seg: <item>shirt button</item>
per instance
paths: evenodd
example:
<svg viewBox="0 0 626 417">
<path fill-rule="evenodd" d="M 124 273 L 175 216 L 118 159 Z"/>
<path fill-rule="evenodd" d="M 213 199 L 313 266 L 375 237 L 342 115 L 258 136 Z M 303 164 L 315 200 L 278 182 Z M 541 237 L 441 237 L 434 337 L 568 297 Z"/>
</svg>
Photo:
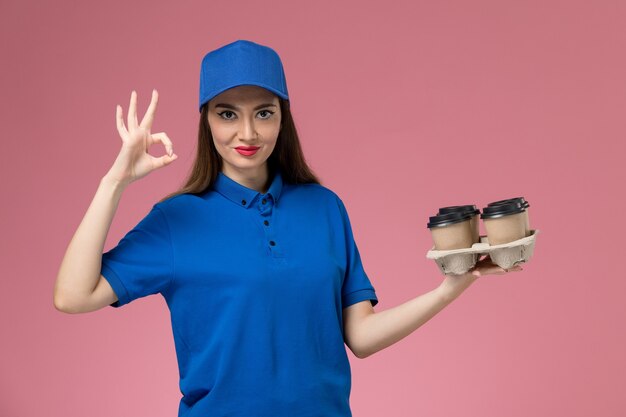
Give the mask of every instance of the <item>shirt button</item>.
<svg viewBox="0 0 626 417">
<path fill-rule="evenodd" d="M 246 199 L 242 200 L 242 205 L 246 205 L 246 200 L 244 200 Z"/>
<path fill-rule="evenodd" d="M 264 220 L 264 225 L 267 225 L 265 226 L 269 225 L 269 222 L 267 220 Z"/>
<path fill-rule="evenodd" d="M 271 246 L 275 246 L 275 242 L 273 240 L 269 242 Z"/>
<path fill-rule="evenodd" d="M 262 202 L 262 204 L 266 204 L 266 199 L 263 199 Z"/>
</svg>

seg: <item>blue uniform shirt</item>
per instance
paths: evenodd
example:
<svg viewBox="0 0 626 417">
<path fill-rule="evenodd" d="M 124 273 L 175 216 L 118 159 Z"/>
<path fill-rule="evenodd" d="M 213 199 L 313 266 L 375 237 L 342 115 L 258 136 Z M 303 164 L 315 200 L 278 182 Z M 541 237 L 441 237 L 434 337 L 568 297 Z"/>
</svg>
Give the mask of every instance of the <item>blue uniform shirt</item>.
<svg viewBox="0 0 626 417">
<path fill-rule="evenodd" d="M 149 213 L 110 250 L 103 254 L 101 272 L 120 299 L 110 306 L 119 307 L 139 298 L 158 293 L 163 296 L 169 308 L 179 370 L 181 397 L 178 416 L 220 417 L 224 416 L 257 417 L 351 417 L 350 405 L 351 373 L 343 336 L 342 309 L 368 299 L 374 307 L 378 301 L 374 289 L 363 268 L 346 209 L 342 201 L 333 191 L 319 184 L 285 184 L 278 170 L 266 194 L 243 186 L 220 172 L 213 188 L 199 195 L 183 194 L 155 204 Z"/>
</svg>

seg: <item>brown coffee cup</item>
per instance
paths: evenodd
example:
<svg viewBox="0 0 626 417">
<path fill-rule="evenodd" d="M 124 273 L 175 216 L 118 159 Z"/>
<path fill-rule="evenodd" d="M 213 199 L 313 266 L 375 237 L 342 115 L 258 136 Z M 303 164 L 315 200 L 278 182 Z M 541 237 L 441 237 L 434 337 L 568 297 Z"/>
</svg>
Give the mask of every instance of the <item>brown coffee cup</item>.
<svg viewBox="0 0 626 417">
<path fill-rule="evenodd" d="M 525 209 L 519 201 L 510 201 L 501 204 L 491 205 L 483 208 L 481 216 L 487 233 L 488 241 L 490 246 L 507 243 L 527 237 Z"/>
<path fill-rule="evenodd" d="M 440 214 L 430 217 L 427 226 L 430 229 L 434 244 L 436 250 L 449 250 L 467 248 L 471 248 L 474 242 L 473 233 L 471 226 L 471 215 L 464 212 L 451 212 L 453 213 Z"/>
<path fill-rule="evenodd" d="M 474 205 L 461 205 L 457 206 L 451 206 L 439 208 L 438 215 L 455 212 L 468 213 L 471 215 L 470 222 L 470 227 L 472 231 L 472 237 L 473 243 L 477 243 L 480 241 L 479 228 L 479 218 L 480 210 Z"/>
<path fill-rule="evenodd" d="M 520 203 L 524 209 L 525 223 L 525 236 L 530 236 L 530 231 L 531 231 L 529 219 L 529 209 L 530 205 L 522 196 L 514 198 L 503 200 L 496 201 L 488 204 L 488 206 L 504 204 L 514 201 L 520 202 Z"/>
</svg>

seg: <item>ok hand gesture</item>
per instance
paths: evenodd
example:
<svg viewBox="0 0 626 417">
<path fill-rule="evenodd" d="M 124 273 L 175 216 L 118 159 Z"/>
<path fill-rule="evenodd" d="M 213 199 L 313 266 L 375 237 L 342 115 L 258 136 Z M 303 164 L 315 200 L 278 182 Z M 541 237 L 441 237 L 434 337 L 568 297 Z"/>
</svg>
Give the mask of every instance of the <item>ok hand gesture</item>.
<svg viewBox="0 0 626 417">
<path fill-rule="evenodd" d="M 152 125 L 158 101 L 158 92 L 154 89 L 149 107 L 140 124 L 137 118 L 137 93 L 132 90 L 126 127 L 122 115 L 122 107 L 118 104 L 116 112 L 117 129 L 122 140 L 122 147 L 115 161 L 108 174 L 113 180 L 124 186 L 145 176 L 152 171 L 167 165 L 176 159 L 177 155 L 173 153 L 173 144 L 165 132 L 151 133 Z M 150 146 L 157 143 L 162 143 L 167 150 L 167 154 L 159 157 L 154 157 L 147 152 Z"/>
</svg>

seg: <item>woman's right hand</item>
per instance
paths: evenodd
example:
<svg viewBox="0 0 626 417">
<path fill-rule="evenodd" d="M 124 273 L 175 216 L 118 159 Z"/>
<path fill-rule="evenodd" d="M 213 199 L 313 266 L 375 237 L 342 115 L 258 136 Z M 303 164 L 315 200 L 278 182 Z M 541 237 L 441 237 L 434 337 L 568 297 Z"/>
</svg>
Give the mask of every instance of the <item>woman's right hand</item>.
<svg viewBox="0 0 626 417">
<path fill-rule="evenodd" d="M 145 176 L 152 171 L 167 165 L 176 159 L 177 155 L 173 153 L 173 144 L 165 132 L 151 134 L 151 129 L 158 101 L 158 92 L 153 89 L 151 102 L 141 122 L 138 124 L 137 113 L 137 92 L 132 90 L 127 120 L 128 129 L 124 124 L 121 105 L 117 105 L 116 112 L 117 128 L 122 140 L 122 147 L 113 165 L 107 174 L 109 178 L 121 185 L 125 186 Z M 154 157 L 147 152 L 150 146 L 160 142 L 166 147 L 167 154 L 160 157 Z"/>
</svg>

